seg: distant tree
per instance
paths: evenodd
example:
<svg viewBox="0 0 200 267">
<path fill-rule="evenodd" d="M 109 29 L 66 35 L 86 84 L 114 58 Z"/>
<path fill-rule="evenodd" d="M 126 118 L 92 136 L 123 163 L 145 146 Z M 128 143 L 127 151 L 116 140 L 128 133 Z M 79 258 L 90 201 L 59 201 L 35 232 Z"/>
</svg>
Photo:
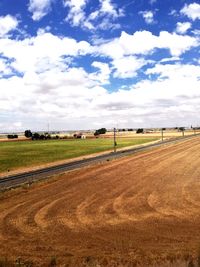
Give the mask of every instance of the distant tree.
<svg viewBox="0 0 200 267">
<path fill-rule="evenodd" d="M 48 139 L 52 139 L 52 137 L 49 133 L 46 137 Z"/>
<path fill-rule="evenodd" d="M 25 130 L 24 135 L 26 135 L 24 136 L 28 138 L 32 137 L 32 132 L 29 130 Z"/>
<path fill-rule="evenodd" d="M 100 134 L 105 134 L 107 132 L 106 128 L 101 128 L 98 130 Z"/>
<path fill-rule="evenodd" d="M 39 140 L 40 138 L 40 134 L 36 132 L 37 133 L 32 134 L 32 140 Z"/>
<path fill-rule="evenodd" d="M 133 131 L 133 129 L 131 128 L 129 128 L 128 131 Z"/>
<path fill-rule="evenodd" d="M 42 133 L 39 137 L 40 140 L 45 140 L 46 138 L 47 137 L 43 134 Z"/>
<path fill-rule="evenodd" d="M 162 128 L 163 131 L 167 130 L 165 129 L 167 128 Z"/>
<path fill-rule="evenodd" d="M 179 127 L 178 130 L 181 131 L 185 131 L 185 127 Z"/>
<path fill-rule="evenodd" d="M 94 134 L 96 136 L 98 136 L 100 134 L 105 134 L 107 132 L 106 128 L 101 128 L 97 130 L 96 130 Z"/>
<path fill-rule="evenodd" d="M 99 134 L 98 130 L 97 129 L 94 133 L 94 137 L 95 135 L 97 137 Z"/>
<path fill-rule="evenodd" d="M 44 138 L 42 139 L 52 139 L 52 136 L 47 132 L 44 133 Z"/>
<path fill-rule="evenodd" d="M 143 133 L 144 131 L 144 129 L 142 128 L 138 128 L 140 129 L 137 129 L 136 133 L 138 134 L 139 133 Z"/>
</svg>

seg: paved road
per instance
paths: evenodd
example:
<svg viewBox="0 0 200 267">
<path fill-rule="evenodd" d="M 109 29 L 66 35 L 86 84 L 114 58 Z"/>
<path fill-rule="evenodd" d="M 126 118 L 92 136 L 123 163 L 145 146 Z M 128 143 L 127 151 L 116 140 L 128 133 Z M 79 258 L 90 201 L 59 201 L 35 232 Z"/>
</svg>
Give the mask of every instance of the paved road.
<svg viewBox="0 0 200 267">
<path fill-rule="evenodd" d="M 171 144 L 179 142 L 189 138 L 192 138 L 198 135 L 196 134 L 197 135 L 193 135 L 166 140 L 165 141 L 147 145 L 134 148 L 130 149 L 126 149 L 115 152 L 116 153 L 112 152 L 105 154 L 89 158 L 71 162 L 54 166 L 26 172 L 21 174 L 6 176 L 1 178 L 0 181 L 0 190 L 4 190 L 10 187 L 16 187 L 24 183 L 31 183 L 34 181 L 44 179 L 51 176 L 71 170 L 73 170 L 81 167 L 100 162 L 106 161 L 125 156 L 141 151 L 144 151 L 152 148 L 161 146 L 167 144 Z"/>
</svg>

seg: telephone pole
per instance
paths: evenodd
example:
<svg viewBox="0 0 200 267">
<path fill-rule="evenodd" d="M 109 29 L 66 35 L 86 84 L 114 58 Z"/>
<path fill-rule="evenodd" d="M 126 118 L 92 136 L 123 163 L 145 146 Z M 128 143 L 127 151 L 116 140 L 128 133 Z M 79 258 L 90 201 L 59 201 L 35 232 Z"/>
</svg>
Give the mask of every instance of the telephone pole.
<svg viewBox="0 0 200 267">
<path fill-rule="evenodd" d="M 116 128 L 114 128 L 114 141 L 113 145 L 114 149 L 114 154 L 116 151 L 116 145 L 117 147 L 116 138 Z"/>
</svg>

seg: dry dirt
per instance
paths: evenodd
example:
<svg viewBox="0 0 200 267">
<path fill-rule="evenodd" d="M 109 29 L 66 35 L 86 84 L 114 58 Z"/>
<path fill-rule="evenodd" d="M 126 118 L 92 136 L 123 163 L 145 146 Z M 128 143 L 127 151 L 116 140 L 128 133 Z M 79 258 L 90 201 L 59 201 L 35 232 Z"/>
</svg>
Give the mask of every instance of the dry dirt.
<svg viewBox="0 0 200 267">
<path fill-rule="evenodd" d="M 183 141 L 174 145 L 168 145 L 121 159 L 108 162 L 66 173 L 45 183 L 39 183 L 27 188 L 15 190 L 1 195 L 0 204 L 0 255 L 13 259 L 19 257 L 33 261 L 37 266 L 46 265 L 54 255 L 59 266 L 64 263 L 69 263 L 65 266 L 134 266 L 138 261 L 143 266 L 149 266 L 159 262 L 172 262 L 175 258 L 187 261 L 190 254 L 195 256 L 200 246 L 200 137 L 196 137 L 190 140 Z M 121 265 L 115 265 L 116 262 L 121 262 Z M 165 266 L 161 264 L 156 266 Z"/>
</svg>

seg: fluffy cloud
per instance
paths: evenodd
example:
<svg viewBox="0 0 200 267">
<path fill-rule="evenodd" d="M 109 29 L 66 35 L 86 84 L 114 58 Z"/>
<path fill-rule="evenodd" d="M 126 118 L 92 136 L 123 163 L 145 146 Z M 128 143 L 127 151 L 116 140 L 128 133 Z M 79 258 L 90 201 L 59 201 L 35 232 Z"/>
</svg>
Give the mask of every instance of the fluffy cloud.
<svg viewBox="0 0 200 267">
<path fill-rule="evenodd" d="M 7 64 L 8 66 L 21 73 L 24 73 L 28 71 L 32 71 L 40 73 L 48 70 L 52 68 L 57 68 L 62 71 L 66 69 L 70 61 L 70 57 L 74 57 L 80 55 L 84 55 L 90 52 L 90 44 L 84 41 L 78 42 L 71 38 L 66 37 L 62 38 L 54 35 L 50 33 L 42 33 L 35 37 L 29 38 L 19 41 L 8 39 L 4 39 L 0 40 L 0 45 L 1 49 L 0 53 L 5 57 L 11 59 Z"/>
<path fill-rule="evenodd" d="M 165 77 L 172 79 L 177 79 L 178 82 L 179 78 L 191 78 L 196 80 L 197 82 L 200 77 L 200 66 L 192 65 L 182 65 L 179 63 L 175 64 L 168 64 L 162 65 L 164 64 L 158 64 L 153 68 L 147 70 L 146 73 L 149 74 L 159 74 L 161 78 L 167 78 Z"/>
<path fill-rule="evenodd" d="M 89 74 L 80 68 L 71 68 L 64 72 L 60 72 L 54 69 L 39 74 L 35 73 L 27 73 L 22 77 L 11 77 L 7 79 L 0 79 L 0 87 L 4 89 L 0 97 L 0 106 L 1 114 L 6 113 L 18 114 L 16 116 L 24 119 L 29 118 L 29 121 L 43 121 L 50 118 L 53 120 L 57 119 L 60 123 L 63 119 L 68 120 L 84 117 L 91 117 L 94 115 L 90 106 L 93 100 L 106 93 L 106 90 L 99 86 L 95 85 L 97 82 L 92 81 Z M 14 104 L 11 104 L 15 98 Z"/>
<path fill-rule="evenodd" d="M 138 118 L 143 121 L 143 125 L 148 124 L 148 120 L 155 125 L 174 125 L 177 123 L 193 123 L 198 112 L 197 110 L 200 106 L 200 97 L 199 84 L 200 68 L 194 65 L 183 65 L 179 64 L 175 66 L 169 64 L 167 65 L 157 65 L 146 72 L 149 74 L 156 74 L 161 75 L 159 79 L 154 81 L 146 80 L 139 82 L 131 87 L 127 90 L 122 89 L 109 95 L 106 99 L 102 96 L 96 100 L 96 104 L 98 107 L 108 111 L 116 118 L 120 116 L 127 120 L 131 121 L 131 117 Z M 182 121 L 184 116 L 184 122 Z"/>
<path fill-rule="evenodd" d="M 133 77 L 137 75 L 137 71 L 143 66 L 147 64 L 147 63 L 148 62 L 143 59 L 139 59 L 133 56 L 127 56 L 125 57 L 113 60 L 112 63 L 114 71 L 114 77 L 123 78 L 129 78 Z"/>
<path fill-rule="evenodd" d="M 117 38 L 106 41 L 102 39 L 92 46 L 86 41 L 79 42 L 72 38 L 57 36 L 39 29 L 37 36 L 24 38 L 19 40 L 4 38 L 0 38 L 0 86 L 1 90 L 0 99 L 0 115 L 2 127 L 7 127 L 6 116 L 10 118 L 10 125 L 16 129 L 22 128 L 42 129 L 42 125 L 49 121 L 52 129 L 60 129 L 93 128 L 97 126 L 113 127 L 118 123 L 120 127 L 125 127 L 172 126 L 179 124 L 195 124 L 194 118 L 198 116 L 198 111 L 200 107 L 200 67 L 190 64 L 180 64 L 183 53 L 199 45 L 198 40 L 198 35 L 194 37 L 161 31 L 158 36 L 148 31 L 138 31 L 131 35 L 124 32 Z M 82 12 L 83 23 L 90 22 L 95 25 L 99 10 L 93 14 L 93 18 L 87 21 L 84 13 L 86 1 L 66 1 L 65 4 L 75 16 Z M 102 18 L 107 19 L 107 23 L 111 23 L 120 13 L 116 6 L 110 7 L 112 1 L 101 1 Z M 149 54 L 159 56 L 160 65 L 146 59 Z M 184 34 L 188 25 L 181 23 L 179 29 L 179 33 Z M 170 52 L 171 58 L 166 52 L 163 59 L 161 54 L 157 53 L 159 49 L 164 49 Z M 135 79 L 129 79 L 127 84 L 126 78 L 135 77 L 140 69 L 143 74 Z M 73 15 L 69 20 L 75 24 Z M 83 56 L 91 56 L 85 57 L 86 61 L 82 64 Z M 134 80 L 135 84 L 129 84 Z M 182 25 L 182 33 L 180 29 Z"/>
<path fill-rule="evenodd" d="M 176 26 L 176 32 L 180 34 L 185 34 L 191 27 L 192 26 L 190 22 L 182 22 L 184 23 L 178 22 Z"/>
<path fill-rule="evenodd" d="M 130 35 L 123 32 L 120 38 L 102 45 L 102 44 L 93 47 L 88 43 L 84 41 L 78 42 L 72 38 L 64 37 L 59 37 L 47 32 L 40 30 L 37 36 L 18 41 L 11 39 L 0 39 L 1 52 L 4 57 L 1 61 L 0 70 L 1 75 L 11 75 L 16 72 L 23 74 L 29 72 L 42 73 L 52 69 L 60 71 L 65 71 L 77 56 L 83 56 L 87 54 L 94 55 L 98 52 L 101 56 L 104 55 L 114 58 L 111 62 L 113 74 L 115 78 L 129 78 L 135 76 L 138 70 L 148 62 L 141 58 L 134 55 L 139 54 L 146 54 L 154 50 L 155 47 L 163 48 L 164 46 L 160 40 L 163 33 L 167 34 L 166 38 L 169 45 L 170 37 L 173 39 L 171 34 L 163 32 L 159 36 L 155 36 L 148 32 L 137 32 L 133 35 Z M 101 84 L 109 83 L 109 78 L 111 73 L 111 69 L 107 63 L 99 62 L 95 61 L 92 65 L 100 70 L 91 74 L 90 78 Z M 148 40 L 148 42 L 144 42 L 144 40 Z M 186 45 L 190 45 L 188 41 Z M 49 46 L 45 46 L 48 42 Z"/>
<path fill-rule="evenodd" d="M 125 15 L 123 13 L 123 9 L 117 9 L 117 7 L 110 1 L 112 0 L 100 0 L 100 3 L 101 5 L 99 13 L 102 14 L 100 13 L 105 14 L 107 14 L 114 17 L 115 18 Z"/>
<path fill-rule="evenodd" d="M 111 70 L 108 64 L 106 63 L 94 61 L 92 64 L 92 66 L 100 70 L 95 73 L 92 73 L 90 76 L 91 79 L 94 80 L 99 81 L 101 85 L 102 84 L 109 84 L 109 80 L 111 72 Z"/>
<path fill-rule="evenodd" d="M 196 3 L 193 3 L 188 5 L 186 4 L 180 12 L 185 15 L 187 16 L 194 21 L 194 20 L 199 19 L 200 19 L 200 4 Z"/>
<path fill-rule="evenodd" d="M 154 15 L 152 11 L 142 11 L 138 13 L 142 15 L 144 19 L 147 24 L 151 24 L 154 23 Z"/>
<path fill-rule="evenodd" d="M 69 7 L 69 12 L 67 18 L 66 16 L 66 20 L 70 22 L 72 25 L 73 26 L 77 26 L 81 25 L 81 24 L 85 19 L 85 14 L 84 9 L 87 3 L 87 0 L 65 0 L 64 3 L 64 5 L 65 7 Z M 89 28 L 89 25 L 88 26 Z"/>
<path fill-rule="evenodd" d="M 79 0 L 81 1 L 73 0 L 64 0 L 64 6 L 69 8 L 69 12 L 65 20 L 70 22 L 72 26 L 79 26 L 83 28 L 84 29 L 91 30 L 102 29 L 100 30 L 115 29 L 120 28 L 120 25 L 118 24 L 113 23 L 113 21 L 120 17 L 124 15 L 123 13 L 123 9 L 119 9 L 110 1 L 112 0 L 99 0 L 99 9 L 94 11 L 91 13 L 86 15 L 85 10 L 88 0 Z M 97 24 L 97 20 L 98 18 L 98 22 Z"/>
<path fill-rule="evenodd" d="M 179 56 L 189 49 L 198 45 L 197 39 L 193 37 L 187 36 L 182 36 L 175 33 L 170 33 L 165 31 L 161 31 L 159 36 L 154 35 L 148 31 L 137 31 L 132 35 L 125 33 L 127 32 L 122 32 L 121 36 L 104 44 L 100 45 L 97 50 L 106 56 L 116 59 L 117 58 L 121 58 L 126 55 L 132 55 L 152 53 L 156 49 L 168 49 L 172 56 Z"/>
<path fill-rule="evenodd" d="M 35 21 L 39 21 L 41 19 L 51 11 L 51 6 L 52 0 L 30 0 L 28 8 L 29 12 L 33 13 L 32 14 L 32 19 Z"/>
<path fill-rule="evenodd" d="M 10 15 L 5 15 L 7 16 L 0 16 L 0 37 L 4 37 L 5 35 L 11 31 L 16 29 L 18 25 L 18 20 L 14 17 Z"/>
<path fill-rule="evenodd" d="M 120 17 L 124 16 L 124 12 L 122 8 L 117 8 L 117 6 L 112 3 L 111 0 L 100 0 L 100 5 L 99 9 L 91 13 L 88 18 L 87 21 L 88 22 L 91 24 L 96 25 L 92 28 L 104 30 L 113 29 L 117 29 L 121 28 L 121 25 L 117 23 L 113 22 Z M 98 19 L 98 21 L 100 17 L 102 20 L 97 23 L 94 22 Z"/>
<path fill-rule="evenodd" d="M 55 69 L 48 70 L 42 73 L 27 73 L 22 77 L 11 77 L 7 79 L 0 79 L 0 88 L 4 88 L 0 96 L 0 106 L 1 114 L 13 114 L 17 122 L 21 121 L 26 122 L 26 127 L 33 128 L 31 121 L 34 121 L 34 128 L 42 128 L 41 122 L 49 121 L 52 128 L 63 129 L 63 127 L 67 129 L 82 128 L 94 128 L 98 125 L 102 125 L 109 128 L 118 125 L 121 127 L 161 126 L 188 125 L 195 124 L 200 106 L 200 67 L 193 65 L 183 65 L 179 63 L 175 65 L 171 64 L 157 64 L 155 67 L 147 69 L 146 74 L 150 76 L 155 74 L 159 77 L 156 81 L 150 79 L 141 81 L 124 89 L 123 87 L 116 91 L 112 92 L 108 91 L 99 84 L 100 79 L 96 79 L 98 74 L 94 72 L 94 77 L 81 68 L 68 68 L 65 72 L 61 72 Z M 100 69 L 104 76 L 109 75 L 109 69 L 107 65 L 101 62 L 93 62 L 93 66 Z"/>
</svg>

